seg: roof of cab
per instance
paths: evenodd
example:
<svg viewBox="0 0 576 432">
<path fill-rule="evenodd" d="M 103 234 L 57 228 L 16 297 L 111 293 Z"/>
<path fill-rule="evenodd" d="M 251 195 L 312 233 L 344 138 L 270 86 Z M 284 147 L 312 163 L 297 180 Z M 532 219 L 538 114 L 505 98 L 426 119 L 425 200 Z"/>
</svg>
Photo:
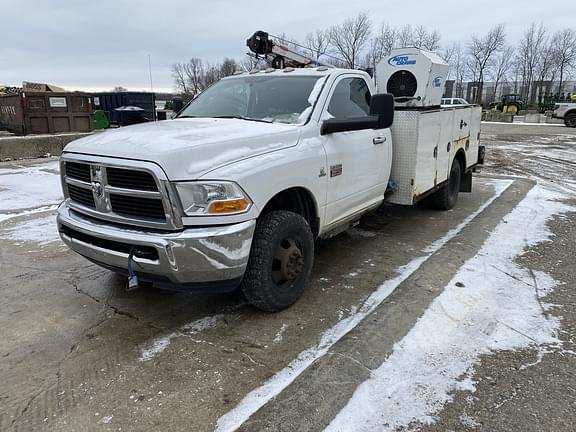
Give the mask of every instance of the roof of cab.
<svg viewBox="0 0 576 432">
<path fill-rule="evenodd" d="M 350 69 L 332 68 L 322 66 L 315 68 L 290 68 L 278 69 L 270 68 L 259 70 L 255 70 L 248 72 L 235 73 L 235 74 L 224 78 L 227 79 L 239 77 L 265 75 L 283 75 L 287 74 L 291 75 L 316 76 L 330 75 L 336 73 L 350 72 Z M 365 73 L 364 71 L 358 70 L 353 70 L 356 72 Z"/>
</svg>

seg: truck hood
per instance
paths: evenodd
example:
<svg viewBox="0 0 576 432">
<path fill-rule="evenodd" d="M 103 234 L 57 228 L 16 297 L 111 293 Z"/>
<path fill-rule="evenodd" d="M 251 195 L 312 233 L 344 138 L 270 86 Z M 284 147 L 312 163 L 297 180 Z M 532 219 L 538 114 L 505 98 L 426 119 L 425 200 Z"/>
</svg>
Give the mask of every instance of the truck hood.
<svg viewBox="0 0 576 432">
<path fill-rule="evenodd" d="M 234 162 L 296 145 L 299 137 L 299 128 L 292 125 L 267 123 L 233 119 L 192 118 L 163 121 L 130 126 L 95 134 L 72 142 L 65 147 L 65 152 L 148 161 L 154 162 L 161 166 L 170 180 L 191 180 L 196 179 L 215 169 Z"/>
</svg>

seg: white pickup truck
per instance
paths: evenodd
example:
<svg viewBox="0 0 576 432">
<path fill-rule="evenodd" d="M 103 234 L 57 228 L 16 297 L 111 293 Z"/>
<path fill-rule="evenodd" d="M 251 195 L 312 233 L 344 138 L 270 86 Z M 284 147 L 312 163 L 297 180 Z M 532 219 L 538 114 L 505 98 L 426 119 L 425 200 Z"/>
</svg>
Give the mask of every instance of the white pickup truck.
<svg viewBox="0 0 576 432">
<path fill-rule="evenodd" d="M 279 311 L 299 300 L 312 270 L 315 239 L 334 236 L 358 221 L 361 215 L 380 206 L 386 200 L 392 203 L 410 205 L 423 200 L 441 210 L 454 207 L 459 191 L 471 191 L 472 170 L 482 157 L 479 144 L 480 106 L 465 106 L 440 109 L 446 66 L 436 55 L 409 48 L 392 54 L 377 69 L 380 91 L 395 94 L 378 94 L 372 78 L 363 71 L 331 68 L 267 70 L 226 77 L 202 93 L 171 120 L 132 126 L 97 134 L 69 143 L 61 158 L 61 174 L 65 200 L 59 208 L 57 222 L 61 238 L 73 250 L 97 264 L 163 288 L 185 290 L 234 290 L 240 287 L 251 304 L 265 311 Z"/>
<path fill-rule="evenodd" d="M 576 101 L 571 103 L 567 102 L 568 103 L 559 103 L 555 104 L 554 111 L 552 117 L 564 120 L 564 124 L 568 127 L 576 127 Z"/>
</svg>

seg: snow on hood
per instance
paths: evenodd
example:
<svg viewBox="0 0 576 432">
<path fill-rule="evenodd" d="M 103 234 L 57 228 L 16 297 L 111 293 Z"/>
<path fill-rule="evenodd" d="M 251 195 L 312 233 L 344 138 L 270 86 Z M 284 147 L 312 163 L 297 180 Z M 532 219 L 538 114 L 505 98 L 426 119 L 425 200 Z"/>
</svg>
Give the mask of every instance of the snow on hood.
<svg viewBox="0 0 576 432">
<path fill-rule="evenodd" d="M 198 178 L 212 170 L 234 162 L 296 145 L 299 137 L 299 128 L 292 125 L 255 122 L 237 119 L 190 118 L 192 119 L 178 119 L 130 126 L 95 134 L 72 142 L 66 146 L 65 152 L 150 161 L 158 164 L 163 168 L 171 180 L 190 180 Z"/>
</svg>

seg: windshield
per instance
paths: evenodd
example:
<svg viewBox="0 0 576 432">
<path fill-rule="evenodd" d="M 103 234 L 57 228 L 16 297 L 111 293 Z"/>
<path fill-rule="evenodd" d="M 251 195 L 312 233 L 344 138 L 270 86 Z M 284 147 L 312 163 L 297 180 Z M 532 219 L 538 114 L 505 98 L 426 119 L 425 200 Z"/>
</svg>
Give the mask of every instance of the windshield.
<svg viewBox="0 0 576 432">
<path fill-rule="evenodd" d="M 195 99 L 180 113 L 179 118 L 194 117 L 221 118 L 241 118 L 249 120 L 295 124 L 304 124 L 308 120 L 314 104 L 326 77 L 310 76 L 244 76 L 221 80 L 203 92 Z"/>
</svg>

